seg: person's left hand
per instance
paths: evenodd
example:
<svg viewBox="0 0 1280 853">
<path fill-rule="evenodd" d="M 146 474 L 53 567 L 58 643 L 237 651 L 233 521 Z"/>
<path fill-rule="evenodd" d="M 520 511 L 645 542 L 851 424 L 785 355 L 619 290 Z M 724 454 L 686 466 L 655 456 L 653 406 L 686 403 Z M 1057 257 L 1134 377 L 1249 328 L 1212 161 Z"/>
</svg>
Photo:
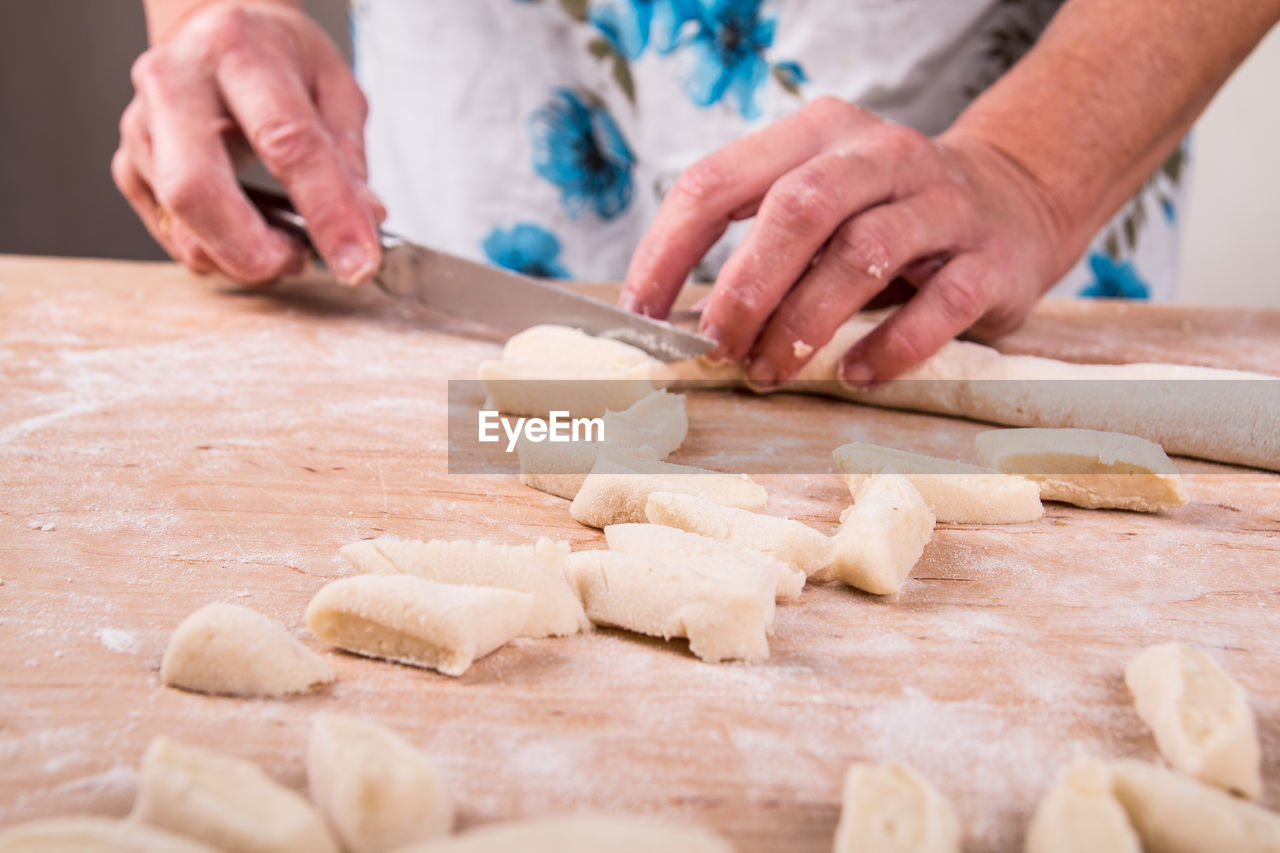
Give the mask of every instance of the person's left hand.
<svg viewBox="0 0 1280 853">
<path fill-rule="evenodd" d="M 733 221 L 756 217 L 747 235 L 723 267 L 702 316 L 701 331 L 719 342 L 711 360 L 747 360 L 747 375 L 758 387 L 771 388 L 790 381 L 844 321 L 892 284 L 910 292 L 910 299 L 842 357 L 840 378 L 857 388 L 897 376 L 967 329 L 980 336 L 998 335 L 1021 324 L 1041 294 L 1070 266 L 1078 235 L 1066 235 L 1056 203 L 1032 175 L 995 147 L 954 128 L 934 140 L 842 101 L 825 97 L 768 128 L 730 144 L 688 168 L 672 188 L 632 259 L 620 304 L 650 316 L 665 317 L 689 272 Z"/>
</svg>

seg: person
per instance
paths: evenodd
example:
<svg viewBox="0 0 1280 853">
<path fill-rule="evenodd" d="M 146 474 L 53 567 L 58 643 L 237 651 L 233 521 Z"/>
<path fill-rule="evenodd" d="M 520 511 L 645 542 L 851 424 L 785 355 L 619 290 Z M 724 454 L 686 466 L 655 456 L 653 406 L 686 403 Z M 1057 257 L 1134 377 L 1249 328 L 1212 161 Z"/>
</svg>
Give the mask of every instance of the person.
<svg viewBox="0 0 1280 853">
<path fill-rule="evenodd" d="M 1280 0 L 687 0 L 357 0 L 352 9 L 355 77 L 325 33 L 291 0 L 145 0 L 151 45 L 132 68 L 136 93 L 123 115 L 113 178 L 155 238 L 189 268 L 262 283 L 301 268 L 301 249 L 258 217 L 235 183 L 235 169 L 253 154 L 277 178 L 308 222 L 315 246 L 341 281 L 358 284 L 377 271 L 379 223 L 424 243 L 543 276 L 625 280 L 620 304 L 661 319 L 690 275 L 714 279 L 700 329 L 718 342 L 711 359 L 746 359 L 749 377 L 766 389 L 787 382 L 854 311 L 883 302 L 900 306 L 842 357 L 841 377 L 857 387 L 897 376 L 961 333 L 988 338 L 1014 329 L 1054 283 L 1080 291 L 1082 255 L 1096 295 L 1133 296 L 1170 288 L 1186 134 L 1210 97 L 1280 17 Z"/>
</svg>

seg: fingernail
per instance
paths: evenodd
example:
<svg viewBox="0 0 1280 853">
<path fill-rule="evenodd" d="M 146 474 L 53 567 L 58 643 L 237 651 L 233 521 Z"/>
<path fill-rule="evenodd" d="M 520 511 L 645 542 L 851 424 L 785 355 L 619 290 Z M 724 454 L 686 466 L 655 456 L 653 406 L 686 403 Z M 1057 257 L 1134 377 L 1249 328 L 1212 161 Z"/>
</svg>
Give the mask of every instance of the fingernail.
<svg viewBox="0 0 1280 853">
<path fill-rule="evenodd" d="M 727 364 L 730 360 L 721 339 L 722 335 L 718 327 L 713 324 L 702 322 L 699 327 L 699 334 L 717 342 L 717 347 L 702 356 L 705 361 L 714 366 Z"/>
<path fill-rule="evenodd" d="M 750 361 L 747 367 L 746 374 L 748 385 L 754 390 L 767 391 L 774 390 L 779 387 L 777 368 L 768 357 L 762 356 Z"/>
<path fill-rule="evenodd" d="M 349 243 L 342 246 L 333 257 L 332 268 L 340 281 L 345 284 L 352 285 L 358 284 L 373 272 L 374 258 L 365 248 L 356 243 Z"/>
<path fill-rule="evenodd" d="M 842 366 L 841 379 L 846 386 L 856 391 L 865 391 L 872 387 L 875 375 L 874 367 L 864 362 L 856 361 Z"/>
</svg>

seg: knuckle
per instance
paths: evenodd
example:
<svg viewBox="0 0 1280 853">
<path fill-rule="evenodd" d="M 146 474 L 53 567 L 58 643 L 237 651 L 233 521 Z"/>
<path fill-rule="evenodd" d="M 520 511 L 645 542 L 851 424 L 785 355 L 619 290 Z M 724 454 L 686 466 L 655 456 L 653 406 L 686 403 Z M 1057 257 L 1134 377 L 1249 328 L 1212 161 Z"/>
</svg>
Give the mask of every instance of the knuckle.
<svg viewBox="0 0 1280 853">
<path fill-rule="evenodd" d="M 774 221 L 780 223 L 789 230 L 802 233 L 818 229 L 840 218 L 836 203 L 827 181 L 810 171 L 790 175 L 779 181 L 767 194 L 765 203 Z"/>
<path fill-rule="evenodd" d="M 969 323 L 978 318 L 983 312 L 986 300 L 986 289 L 980 276 L 972 272 L 965 271 L 952 273 L 936 284 L 938 295 L 949 317 L 961 322 Z"/>
<path fill-rule="evenodd" d="M 884 154 L 896 160 L 916 160 L 933 150 L 928 138 L 916 130 L 900 124 L 885 122 L 878 131 L 878 144 Z"/>
<path fill-rule="evenodd" d="M 895 260 L 892 241 L 884 227 L 854 219 L 839 230 L 829 249 L 837 262 L 858 272 L 882 280 L 889 271 L 895 267 Z"/>
<path fill-rule="evenodd" d="M 684 170 L 678 177 L 672 188 L 672 193 L 680 200 L 692 206 L 698 206 L 707 204 L 717 197 L 729 183 L 729 177 L 716 159 L 709 157 L 695 162 Z"/>
<path fill-rule="evenodd" d="M 209 183 L 198 170 L 185 170 L 176 174 L 157 178 L 156 195 L 157 201 L 173 215 L 183 219 L 189 218 L 196 214 L 209 200 Z"/>
<path fill-rule="evenodd" d="M 832 95 L 824 95 L 815 99 L 806 105 L 803 110 L 807 118 L 821 127 L 841 126 L 851 120 L 861 112 L 861 108 L 840 99 Z"/>
<path fill-rule="evenodd" d="M 152 82 L 163 75 L 168 64 L 165 52 L 162 48 L 151 48 L 141 54 L 133 63 L 130 70 L 130 78 L 135 89 L 142 90 Z"/>
<path fill-rule="evenodd" d="M 131 166 L 127 155 L 122 146 L 113 153 L 110 165 L 110 170 L 114 184 L 121 192 L 127 194 L 131 188 L 130 175 Z"/>
<path fill-rule="evenodd" d="M 238 4 L 218 4 L 207 12 L 202 18 L 200 22 L 215 51 L 221 51 L 244 43 L 252 36 L 257 18 L 256 14 Z"/>
<path fill-rule="evenodd" d="M 918 332 L 914 332 L 900 324 L 896 324 L 886 331 L 882 344 L 883 351 L 889 354 L 894 361 L 906 365 L 915 365 L 923 361 L 933 354 L 926 341 Z"/>
<path fill-rule="evenodd" d="M 295 169 L 317 156 L 326 144 L 323 133 L 314 121 L 304 117 L 292 116 L 281 116 L 270 119 L 254 129 L 251 138 L 252 146 L 266 161 L 287 172 Z"/>
</svg>

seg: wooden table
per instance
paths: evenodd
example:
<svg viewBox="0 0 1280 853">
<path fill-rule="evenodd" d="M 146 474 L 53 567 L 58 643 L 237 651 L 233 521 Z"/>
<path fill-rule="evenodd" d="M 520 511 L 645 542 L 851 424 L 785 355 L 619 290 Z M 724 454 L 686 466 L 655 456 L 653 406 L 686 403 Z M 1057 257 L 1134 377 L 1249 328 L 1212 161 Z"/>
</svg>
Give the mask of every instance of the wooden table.
<svg viewBox="0 0 1280 853">
<path fill-rule="evenodd" d="M 564 501 L 521 487 L 513 478 L 449 475 L 445 469 L 445 379 L 470 377 L 497 344 L 458 336 L 429 312 L 316 280 L 252 294 L 166 266 L 0 257 L 0 823 L 73 812 L 127 813 L 142 749 L 158 733 L 255 760 L 289 786 L 305 786 L 302 759 L 309 718 L 319 710 L 358 714 L 389 725 L 440 758 L 453 780 L 462 828 L 507 818 L 586 810 L 643 814 L 708 825 L 747 850 L 826 851 L 837 819 L 842 775 L 851 761 L 910 762 L 957 804 L 972 851 L 1017 850 L 1035 800 L 1074 753 L 1155 758 L 1153 740 L 1133 712 L 1120 672 L 1128 658 L 1147 643 L 1175 639 L 1205 645 L 1246 688 L 1259 717 L 1270 807 L 1280 803 L 1280 476 L 1181 459 L 1193 503 L 1162 515 L 1086 511 L 1052 504 L 1040 523 L 992 528 L 941 527 L 900 596 L 880 599 L 836 585 L 809 587 L 798 604 L 780 606 L 768 663 L 703 665 L 683 646 L 608 630 L 561 640 L 516 640 L 459 678 L 330 653 L 339 680 L 329 691 L 285 701 L 212 698 L 161 687 L 156 670 L 170 631 L 194 608 L 223 599 L 276 617 L 316 647 L 301 625 L 305 602 L 325 580 L 348 572 L 335 548 L 383 532 L 416 538 L 473 536 L 520 543 L 545 534 L 587 544 L 600 535 L 571 521 Z M 1271 371 L 1280 365 L 1280 313 L 1083 303 L 1047 305 L 1002 348 L 1094 362 L 1157 359 Z M 826 451 L 852 435 L 971 458 L 976 423 L 783 395 L 761 398 L 723 392 L 691 396 L 692 435 L 676 460 L 711 464 L 724 429 L 748 435 L 790 424 L 797 441 Z M 849 498 L 835 475 L 769 476 L 770 509 L 830 530 Z"/>
</svg>

